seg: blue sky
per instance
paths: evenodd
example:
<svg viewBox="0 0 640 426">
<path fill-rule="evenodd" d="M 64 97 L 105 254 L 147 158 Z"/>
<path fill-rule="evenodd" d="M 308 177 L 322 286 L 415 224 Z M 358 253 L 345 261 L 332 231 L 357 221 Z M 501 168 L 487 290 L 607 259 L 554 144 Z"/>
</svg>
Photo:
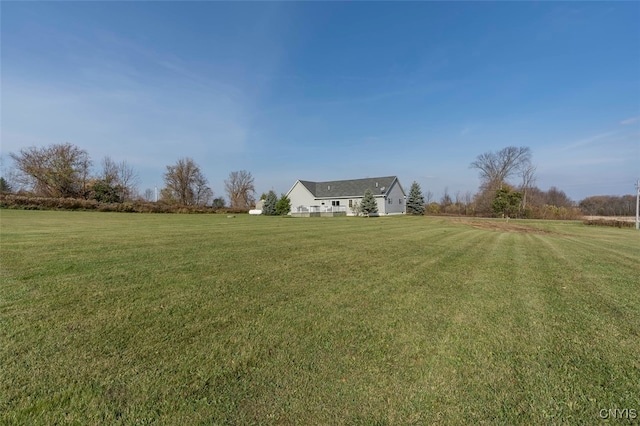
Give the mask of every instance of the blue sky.
<svg viewBox="0 0 640 426">
<path fill-rule="evenodd" d="M 640 3 L 636 2 L 310 2 L 1 2 L 1 151 L 3 157 L 24 147 L 69 142 L 88 151 L 97 168 L 104 156 L 127 161 L 140 175 L 139 191 L 162 185 L 165 167 L 187 156 L 198 162 L 216 195 L 225 197 L 223 183 L 230 171 L 246 169 L 254 175 L 258 194 L 267 191 L 286 192 L 297 179 L 322 181 L 397 174 L 406 190 L 414 179 L 439 198 L 446 187 L 450 194 L 478 191 L 478 174 L 468 166 L 479 154 L 512 145 L 531 147 L 537 170 L 537 186 L 544 190 L 556 185 L 576 201 L 593 194 L 631 194 L 640 175 Z"/>
</svg>

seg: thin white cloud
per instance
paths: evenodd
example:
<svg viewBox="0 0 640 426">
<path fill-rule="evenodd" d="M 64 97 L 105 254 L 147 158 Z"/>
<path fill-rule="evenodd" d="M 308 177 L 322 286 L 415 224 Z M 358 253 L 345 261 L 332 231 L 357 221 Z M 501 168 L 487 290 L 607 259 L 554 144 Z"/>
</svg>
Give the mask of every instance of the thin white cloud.
<svg viewBox="0 0 640 426">
<path fill-rule="evenodd" d="M 640 121 L 640 115 L 638 116 L 633 117 L 620 121 L 621 126 L 622 125 L 629 125 Z"/>
<path fill-rule="evenodd" d="M 464 123 L 459 133 L 459 136 L 462 136 L 475 135 L 481 127 L 479 123 L 477 122 L 467 122 L 465 123 Z"/>
<path fill-rule="evenodd" d="M 587 166 L 596 165 L 609 164 L 624 163 L 626 159 L 617 157 L 590 157 L 586 158 L 582 158 L 574 160 L 568 160 L 567 165 L 580 166 Z"/>
<path fill-rule="evenodd" d="M 341 105 L 358 104 L 375 103 L 403 96 L 429 96 L 436 93 L 448 91 L 457 87 L 460 83 L 457 81 L 441 81 L 422 85 L 412 84 L 399 86 L 396 88 L 391 87 L 387 90 L 376 89 L 366 93 L 349 93 L 335 98 L 308 101 L 303 104 L 309 106 L 322 106 Z M 299 107 L 301 103 L 297 102 L 291 106 Z"/>
<path fill-rule="evenodd" d="M 572 142 L 563 146 L 561 150 L 565 151 L 587 146 L 595 144 L 611 137 L 616 135 L 617 131 L 609 131 L 584 138 L 577 141 Z"/>
</svg>

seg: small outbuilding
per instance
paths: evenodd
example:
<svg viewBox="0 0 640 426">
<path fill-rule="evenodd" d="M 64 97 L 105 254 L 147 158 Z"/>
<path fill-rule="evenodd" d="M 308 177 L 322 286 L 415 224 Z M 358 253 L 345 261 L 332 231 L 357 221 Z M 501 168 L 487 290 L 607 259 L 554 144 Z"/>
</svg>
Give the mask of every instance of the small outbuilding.
<svg viewBox="0 0 640 426">
<path fill-rule="evenodd" d="M 249 214 L 252 215 L 261 215 L 264 203 L 264 202 L 263 198 L 256 203 L 256 204 L 255 208 L 250 210 L 249 209 Z"/>
</svg>

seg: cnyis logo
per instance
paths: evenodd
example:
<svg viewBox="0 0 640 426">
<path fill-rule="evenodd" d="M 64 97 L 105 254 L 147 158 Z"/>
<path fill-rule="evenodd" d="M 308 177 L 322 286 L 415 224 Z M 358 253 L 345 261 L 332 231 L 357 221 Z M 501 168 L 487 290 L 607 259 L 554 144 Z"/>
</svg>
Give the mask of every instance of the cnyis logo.
<svg viewBox="0 0 640 426">
<path fill-rule="evenodd" d="M 611 408 L 609 409 L 601 409 L 599 412 L 599 417 L 602 419 L 624 419 L 633 420 L 638 418 L 638 413 L 636 409 L 624 408 Z"/>
</svg>

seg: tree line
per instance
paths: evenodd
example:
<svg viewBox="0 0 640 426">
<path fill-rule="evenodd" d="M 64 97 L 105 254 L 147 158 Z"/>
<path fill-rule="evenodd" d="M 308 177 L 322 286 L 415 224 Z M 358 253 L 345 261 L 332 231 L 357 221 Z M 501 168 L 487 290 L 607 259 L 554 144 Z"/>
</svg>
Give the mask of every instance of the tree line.
<svg viewBox="0 0 640 426">
<path fill-rule="evenodd" d="M 192 207 L 230 208 L 241 211 L 250 209 L 256 204 L 254 177 L 246 170 L 232 171 L 223 183 L 228 200 L 215 196 L 201 167 L 191 158 L 185 157 L 166 167 L 163 176 L 164 186 L 158 194 L 148 188 L 142 195 L 138 191 L 139 176 L 126 161 L 117 162 L 107 156 L 102 159 L 96 171 L 92 169 L 93 163 L 87 151 L 69 143 L 39 147 L 31 147 L 9 154 L 15 166 L 7 176 L 0 176 L 0 194 L 18 194 L 34 197 L 94 200 L 100 203 L 123 203 L 131 201 L 159 201 L 165 204 Z M 432 191 L 423 192 L 417 182 L 412 183 L 407 199 L 407 214 L 438 214 L 559 219 L 570 219 L 585 215 L 614 216 L 630 216 L 635 214 L 635 196 L 591 196 L 577 203 L 555 186 L 544 191 L 535 186 L 536 168 L 532 161 L 531 148 L 510 146 L 497 151 L 480 154 L 468 166 L 478 171 L 481 184 L 476 194 L 470 192 L 450 194 L 446 187 L 440 200 L 435 200 Z M 290 201 L 284 194 L 279 198 L 271 191 L 259 198 L 264 200 L 263 213 L 267 215 L 287 214 L 290 210 Z M 376 213 L 375 203 L 366 195 L 357 207 L 358 212 L 367 215 Z"/>
<path fill-rule="evenodd" d="M 581 210 L 585 215 L 596 216 L 633 216 L 636 212 L 636 196 L 632 195 L 616 196 L 593 196 L 585 198 L 578 203 Z"/>
<path fill-rule="evenodd" d="M 424 213 L 431 214 L 488 216 L 499 217 L 557 219 L 576 219 L 584 215 L 617 216 L 631 216 L 635 214 L 635 195 L 617 196 L 604 195 L 588 197 L 576 203 L 562 190 L 554 186 L 545 191 L 535 186 L 536 176 L 536 168 L 532 160 L 531 148 L 510 146 L 495 152 L 490 151 L 479 155 L 470 163 L 469 167 L 478 171 L 481 182 L 477 193 L 468 192 L 451 194 L 446 187 L 440 200 L 435 199 L 433 192 L 427 190 L 419 199 L 419 185 L 414 181 L 407 202 L 407 212 L 411 214 L 423 214 L 423 210 L 415 207 L 421 200 L 424 205 Z"/>
<path fill-rule="evenodd" d="M 462 195 L 459 191 L 452 197 L 446 188 L 440 202 L 434 201 L 432 192 L 427 194 L 426 213 L 439 214 L 473 215 L 518 218 L 571 219 L 579 218 L 583 214 L 574 202 L 561 190 L 555 187 L 544 191 L 535 186 L 536 176 L 536 167 L 532 160 L 532 150 L 528 147 L 509 146 L 495 152 L 491 151 L 479 155 L 468 166 L 479 171 L 480 185 L 477 193 L 466 192 Z"/>
<path fill-rule="evenodd" d="M 69 143 L 51 145 L 46 147 L 31 147 L 22 149 L 18 152 L 9 154 L 15 166 L 8 178 L 4 176 L 0 177 L 0 192 L 47 198 L 62 198 L 92 200 L 103 203 L 122 203 L 135 200 L 156 201 L 183 206 L 208 206 L 216 208 L 229 207 L 233 209 L 246 210 L 255 204 L 255 192 L 254 179 L 250 172 L 244 170 L 231 172 L 224 182 L 229 204 L 221 197 L 215 198 L 205 175 L 198 164 L 191 158 L 186 157 L 178 159 L 175 164 L 167 165 L 163 176 L 164 184 L 157 201 L 155 192 L 148 188 L 141 196 L 138 191 L 139 178 L 133 167 L 125 161 L 117 162 L 107 156 L 100 162 L 97 170 L 92 169 L 93 163 L 87 151 Z"/>
</svg>

